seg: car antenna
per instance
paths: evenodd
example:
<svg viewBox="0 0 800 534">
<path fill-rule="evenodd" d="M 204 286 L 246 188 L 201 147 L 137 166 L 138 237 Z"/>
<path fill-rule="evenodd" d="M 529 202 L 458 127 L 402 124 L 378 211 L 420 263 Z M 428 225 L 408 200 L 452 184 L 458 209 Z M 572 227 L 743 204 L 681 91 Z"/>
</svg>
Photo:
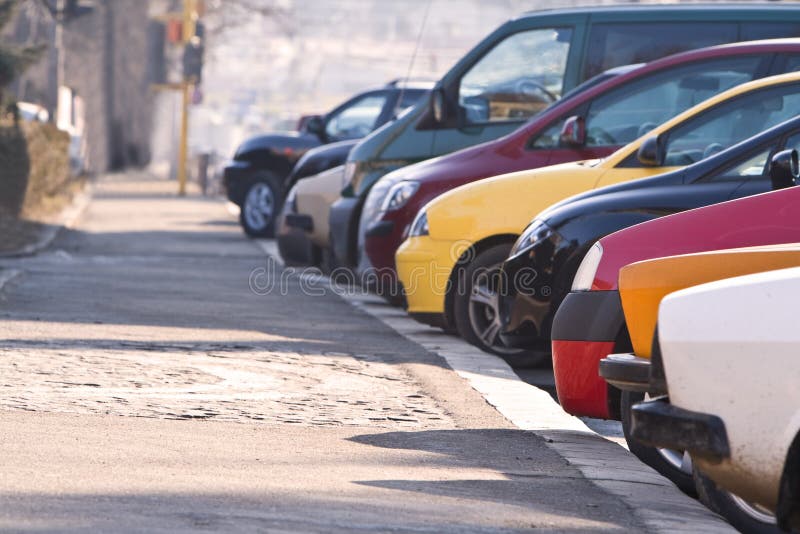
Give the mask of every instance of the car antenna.
<svg viewBox="0 0 800 534">
<path fill-rule="evenodd" d="M 421 25 L 409 64 L 406 76 L 403 81 L 403 84 L 401 85 L 399 94 L 395 104 L 395 110 L 394 108 L 393 118 L 396 118 L 398 114 L 398 110 L 402 102 L 402 99 L 407 86 L 410 80 L 411 74 L 422 38 L 429 14 L 430 8 L 434 0 L 428 0 L 423 16 Z"/>
</svg>

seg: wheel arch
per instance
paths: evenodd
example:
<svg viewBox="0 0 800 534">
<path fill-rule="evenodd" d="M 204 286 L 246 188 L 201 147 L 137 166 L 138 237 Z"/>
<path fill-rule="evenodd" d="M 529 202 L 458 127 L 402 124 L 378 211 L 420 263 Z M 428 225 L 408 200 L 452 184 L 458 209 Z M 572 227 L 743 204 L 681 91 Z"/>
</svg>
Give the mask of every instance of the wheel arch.
<svg viewBox="0 0 800 534">
<path fill-rule="evenodd" d="M 796 528 L 800 527 L 800 432 L 799 430 L 788 450 L 780 483 L 778 504 L 776 512 L 776 517 L 779 528 L 789 531 L 792 527 Z"/>
<path fill-rule="evenodd" d="M 448 279 L 447 288 L 445 295 L 444 312 L 446 323 L 449 327 L 454 327 L 455 323 L 454 310 L 454 304 L 455 290 L 458 286 L 460 277 L 469 263 L 470 259 L 495 246 L 505 244 L 514 244 L 520 235 L 514 234 L 497 234 L 482 239 L 472 244 L 464 250 L 457 261 Z"/>
</svg>

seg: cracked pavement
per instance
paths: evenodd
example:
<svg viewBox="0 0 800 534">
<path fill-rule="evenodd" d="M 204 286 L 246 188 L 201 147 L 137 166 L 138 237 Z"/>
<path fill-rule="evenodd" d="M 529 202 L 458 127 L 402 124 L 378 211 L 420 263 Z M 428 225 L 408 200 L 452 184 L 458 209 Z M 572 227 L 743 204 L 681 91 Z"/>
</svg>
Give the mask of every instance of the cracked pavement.
<svg viewBox="0 0 800 534">
<path fill-rule="evenodd" d="M 406 532 L 642 531 L 642 526 L 621 499 L 601 490 L 532 433 L 516 430 L 440 359 L 334 295 L 305 295 L 296 278 L 265 296 L 250 291 L 249 275 L 265 263 L 263 252 L 244 237 L 222 203 L 197 197 L 175 198 L 173 183 L 131 174 L 107 177 L 95 186 L 95 198 L 77 228 L 63 232 L 48 250 L 32 258 L 0 261 L 0 267 L 21 271 L 0 293 L 0 450 L 4 474 L 0 482 L 0 530 L 85 531 Z"/>
</svg>

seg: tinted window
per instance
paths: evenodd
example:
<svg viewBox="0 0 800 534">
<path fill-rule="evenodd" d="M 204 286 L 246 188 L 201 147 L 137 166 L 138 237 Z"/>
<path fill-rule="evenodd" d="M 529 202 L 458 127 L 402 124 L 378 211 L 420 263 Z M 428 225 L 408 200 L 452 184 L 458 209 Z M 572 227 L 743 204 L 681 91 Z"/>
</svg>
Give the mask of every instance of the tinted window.
<svg viewBox="0 0 800 534">
<path fill-rule="evenodd" d="M 764 39 L 790 37 L 796 37 L 800 36 L 800 24 L 796 23 L 774 22 L 746 22 L 741 24 L 741 34 L 739 40 L 743 41 Z"/>
<path fill-rule="evenodd" d="M 573 31 L 568 28 L 548 28 L 520 32 L 507 37 L 488 52 L 463 76 L 459 88 L 459 101 L 468 123 L 479 123 L 525 119 L 537 113 L 561 95 L 566 65 Z"/>
<path fill-rule="evenodd" d="M 783 72 L 794 72 L 800 70 L 800 55 L 788 55 L 786 58 L 786 62 L 784 66 Z"/>
<path fill-rule="evenodd" d="M 785 144 L 784 149 L 791 149 L 800 150 L 800 133 L 792 135 L 788 138 Z"/>
<path fill-rule="evenodd" d="M 326 134 L 330 137 L 336 139 L 353 139 L 365 136 L 373 130 L 386 102 L 387 94 L 374 94 L 362 98 L 330 117 L 326 125 Z"/>
<path fill-rule="evenodd" d="M 763 56 L 746 57 L 704 61 L 670 69 L 660 73 L 647 76 L 618 87 L 594 100 L 586 117 L 587 146 L 619 146 L 629 143 L 674 116 L 712 96 L 741 83 L 752 80 Z M 563 119 L 546 130 L 533 145 L 538 148 L 551 148 L 557 146 Z"/>
<path fill-rule="evenodd" d="M 586 79 L 612 67 L 634 63 L 646 62 L 679 52 L 719 44 L 737 41 L 737 25 L 733 23 L 677 22 L 663 23 L 651 23 L 634 22 L 621 24 L 594 24 L 589 32 L 589 46 L 583 78 Z"/>
<path fill-rule="evenodd" d="M 720 181 L 739 180 L 750 177 L 764 177 L 766 167 L 768 159 L 775 146 L 763 147 L 742 160 L 721 170 L 701 181 Z"/>
<path fill-rule="evenodd" d="M 701 62 L 678 68 L 628 84 L 595 100 L 592 104 L 586 118 L 587 146 L 610 146 L 627 144 L 674 116 L 718 93 L 753 79 L 762 56 L 743 57 Z"/>
<path fill-rule="evenodd" d="M 670 133 L 667 140 L 665 166 L 689 165 L 795 116 L 800 106 L 800 84 L 790 84 L 752 92 L 744 96 L 732 99 L 720 104 L 710 111 L 693 118 Z"/>
</svg>

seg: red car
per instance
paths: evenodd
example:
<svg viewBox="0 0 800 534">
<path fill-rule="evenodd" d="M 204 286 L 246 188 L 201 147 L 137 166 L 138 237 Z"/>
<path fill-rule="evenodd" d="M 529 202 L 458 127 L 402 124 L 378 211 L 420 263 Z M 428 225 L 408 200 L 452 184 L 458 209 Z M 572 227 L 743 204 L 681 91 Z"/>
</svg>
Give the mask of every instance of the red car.
<svg viewBox="0 0 800 534">
<path fill-rule="evenodd" d="M 793 70 L 800 66 L 800 39 L 785 39 L 718 46 L 673 55 L 611 77 L 599 83 L 588 81 L 589 87 L 578 88 L 519 129 L 505 137 L 448 155 L 403 168 L 385 176 L 372 189 L 365 203 L 360 223 L 363 233 L 363 249 L 378 277 L 378 291 L 387 296 L 396 296 L 397 285 L 394 256 L 418 210 L 431 200 L 450 189 L 491 176 L 566 162 L 606 156 L 664 121 L 707 98 L 744 81 Z M 360 269 L 371 266 L 359 261 Z M 602 136 L 593 134 L 601 129 L 605 132 Z"/>
<path fill-rule="evenodd" d="M 630 352 L 631 348 L 617 287 L 618 275 L 621 268 L 631 263 L 660 257 L 734 248 L 800 242 L 800 186 L 783 189 L 684 212 L 640 224 L 604 237 L 588 253 L 577 273 L 572 292 L 568 294 L 555 316 L 552 332 L 552 354 L 557 393 L 562 407 L 571 414 L 609 419 L 621 419 L 620 390 L 612 389 L 598 374 L 599 361 L 611 353 Z"/>
</svg>

